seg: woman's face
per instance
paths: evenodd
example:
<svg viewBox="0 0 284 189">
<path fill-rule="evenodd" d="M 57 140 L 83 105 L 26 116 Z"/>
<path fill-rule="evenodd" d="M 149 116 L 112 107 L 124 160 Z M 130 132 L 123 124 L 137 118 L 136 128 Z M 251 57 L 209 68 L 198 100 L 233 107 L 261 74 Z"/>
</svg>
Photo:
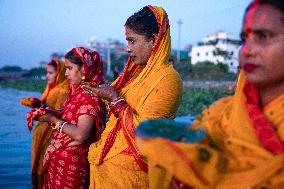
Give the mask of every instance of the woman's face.
<svg viewBox="0 0 284 189">
<path fill-rule="evenodd" d="M 51 65 L 47 65 L 46 72 L 47 84 L 51 84 L 55 82 L 56 76 L 56 69 L 55 67 Z"/>
<path fill-rule="evenodd" d="M 284 32 L 283 15 L 280 11 L 273 7 L 269 5 L 256 5 L 249 10 L 245 18 L 245 21 L 243 25 L 242 30 L 241 36 L 244 43 L 240 53 L 240 66 L 244 71 L 246 75 L 248 80 L 259 88 L 259 89 L 269 87 L 277 87 L 281 85 L 284 86 L 284 62 L 283 64 L 284 56 Z"/>
<path fill-rule="evenodd" d="M 134 63 L 140 65 L 146 65 L 151 55 L 152 50 L 154 43 L 154 39 L 150 40 L 146 39 L 147 38 L 143 35 L 138 34 L 134 31 L 127 27 L 125 27 L 125 34 L 127 42 L 128 43 L 127 46 L 126 50 L 130 56 L 130 57 L 133 62 Z"/>
<path fill-rule="evenodd" d="M 79 84 L 82 79 L 83 74 L 82 73 L 82 69 L 77 65 L 73 63 L 67 59 L 65 59 L 65 64 L 66 70 L 65 75 L 67 78 L 70 84 L 76 85 Z"/>
</svg>

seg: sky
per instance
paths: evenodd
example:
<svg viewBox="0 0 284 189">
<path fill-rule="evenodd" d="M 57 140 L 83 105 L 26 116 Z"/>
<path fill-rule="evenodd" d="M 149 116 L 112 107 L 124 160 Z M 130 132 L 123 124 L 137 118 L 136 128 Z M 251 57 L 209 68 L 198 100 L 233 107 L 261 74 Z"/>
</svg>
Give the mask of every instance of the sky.
<svg viewBox="0 0 284 189">
<path fill-rule="evenodd" d="M 124 24 L 127 18 L 144 6 L 149 4 L 163 7 L 169 16 L 171 31 L 172 48 L 178 48 L 178 22 L 180 19 L 183 23 L 180 28 L 181 48 L 188 44 L 195 45 L 207 35 L 217 31 L 223 31 L 228 32 L 238 37 L 241 28 L 243 13 L 250 0 L 147 0 L 47 0 L 0 0 L 0 68 L 6 65 L 16 65 L 26 69 L 34 67 L 41 61 L 50 61 L 50 55 L 54 52 L 64 53 L 76 44 L 80 44 L 94 36 L 101 42 L 105 42 L 109 39 L 117 39 L 126 44 L 124 33 Z"/>
</svg>

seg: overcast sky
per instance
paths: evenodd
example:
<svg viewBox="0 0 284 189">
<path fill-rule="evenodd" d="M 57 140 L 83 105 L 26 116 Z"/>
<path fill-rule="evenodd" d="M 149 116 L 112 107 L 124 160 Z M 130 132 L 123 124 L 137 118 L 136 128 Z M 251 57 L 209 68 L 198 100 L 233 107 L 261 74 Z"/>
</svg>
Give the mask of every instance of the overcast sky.
<svg viewBox="0 0 284 189">
<path fill-rule="evenodd" d="M 29 68 L 33 67 L 42 60 L 45 61 L 50 61 L 50 55 L 54 52 L 59 52 L 63 53 L 75 44 L 81 44 L 94 35 L 100 41 L 105 42 L 108 38 L 117 39 L 125 43 L 123 26 L 127 18 L 144 6 L 150 4 L 164 7 L 168 14 L 171 27 L 172 47 L 177 49 L 178 43 L 178 26 L 177 21 L 180 19 L 183 23 L 181 26 L 181 47 L 190 44 L 194 45 L 204 37 L 209 34 L 218 31 L 226 31 L 238 37 L 245 8 L 251 0 L 153 0 L 149 1 L 143 0 L 39 0 L 0 0 L 0 67 L 7 65 L 18 65 L 24 68 Z"/>
</svg>

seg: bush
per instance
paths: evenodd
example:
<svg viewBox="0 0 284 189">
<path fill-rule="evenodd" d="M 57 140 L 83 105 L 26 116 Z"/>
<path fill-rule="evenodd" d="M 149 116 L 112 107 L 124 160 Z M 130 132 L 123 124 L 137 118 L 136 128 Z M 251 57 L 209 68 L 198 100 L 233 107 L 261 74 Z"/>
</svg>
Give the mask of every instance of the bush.
<svg viewBox="0 0 284 189">
<path fill-rule="evenodd" d="M 186 89 L 183 93 L 182 101 L 179 107 L 177 115 L 179 116 L 190 115 L 195 116 L 199 115 L 202 111 L 202 110 L 206 108 L 210 105 L 215 101 L 225 96 L 226 96 L 230 95 L 228 94 L 226 89 L 203 89 L 195 88 L 193 89 Z"/>
<path fill-rule="evenodd" d="M 207 61 L 203 62 L 201 62 L 194 65 L 192 65 L 188 62 L 181 62 L 175 66 L 175 67 L 177 71 L 180 75 L 183 80 L 206 81 L 232 81 L 236 79 L 236 74 L 232 73 L 229 73 L 229 70 L 228 65 L 220 63 L 219 64 L 215 64 L 211 62 Z"/>
<path fill-rule="evenodd" d="M 20 90 L 30 91 L 34 91 L 43 92 L 45 88 L 46 84 L 46 81 L 44 80 L 29 80 L 13 81 L 9 81 L 4 80 L 0 81 L 0 87 L 5 88 L 12 88 Z"/>
</svg>

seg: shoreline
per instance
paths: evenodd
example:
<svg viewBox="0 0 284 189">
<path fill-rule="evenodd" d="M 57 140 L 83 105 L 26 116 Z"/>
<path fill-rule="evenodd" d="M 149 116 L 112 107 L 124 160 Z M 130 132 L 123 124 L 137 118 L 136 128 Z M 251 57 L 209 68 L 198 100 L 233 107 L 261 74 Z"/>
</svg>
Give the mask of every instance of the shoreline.
<svg viewBox="0 0 284 189">
<path fill-rule="evenodd" d="M 46 81 L 42 80 L 0 80 L 0 88 L 5 89 L 12 88 L 10 89 L 15 89 L 23 91 L 33 91 L 42 93 L 44 90 L 46 85 Z"/>
<path fill-rule="evenodd" d="M 228 96 L 234 93 L 228 91 L 228 87 L 235 83 L 231 82 L 223 81 L 225 82 L 207 81 L 203 81 L 205 82 L 199 81 L 195 82 L 191 81 L 184 81 L 183 84 L 184 89 L 183 90 L 183 94 L 182 99 L 180 105 L 178 109 L 177 116 L 198 116 L 201 112 L 215 101 L 223 97 Z M 46 82 L 42 80 L 25 80 L 7 81 L 0 80 L 0 88 L 5 89 L 14 89 L 22 91 L 30 91 L 42 93 L 45 90 Z"/>
</svg>

